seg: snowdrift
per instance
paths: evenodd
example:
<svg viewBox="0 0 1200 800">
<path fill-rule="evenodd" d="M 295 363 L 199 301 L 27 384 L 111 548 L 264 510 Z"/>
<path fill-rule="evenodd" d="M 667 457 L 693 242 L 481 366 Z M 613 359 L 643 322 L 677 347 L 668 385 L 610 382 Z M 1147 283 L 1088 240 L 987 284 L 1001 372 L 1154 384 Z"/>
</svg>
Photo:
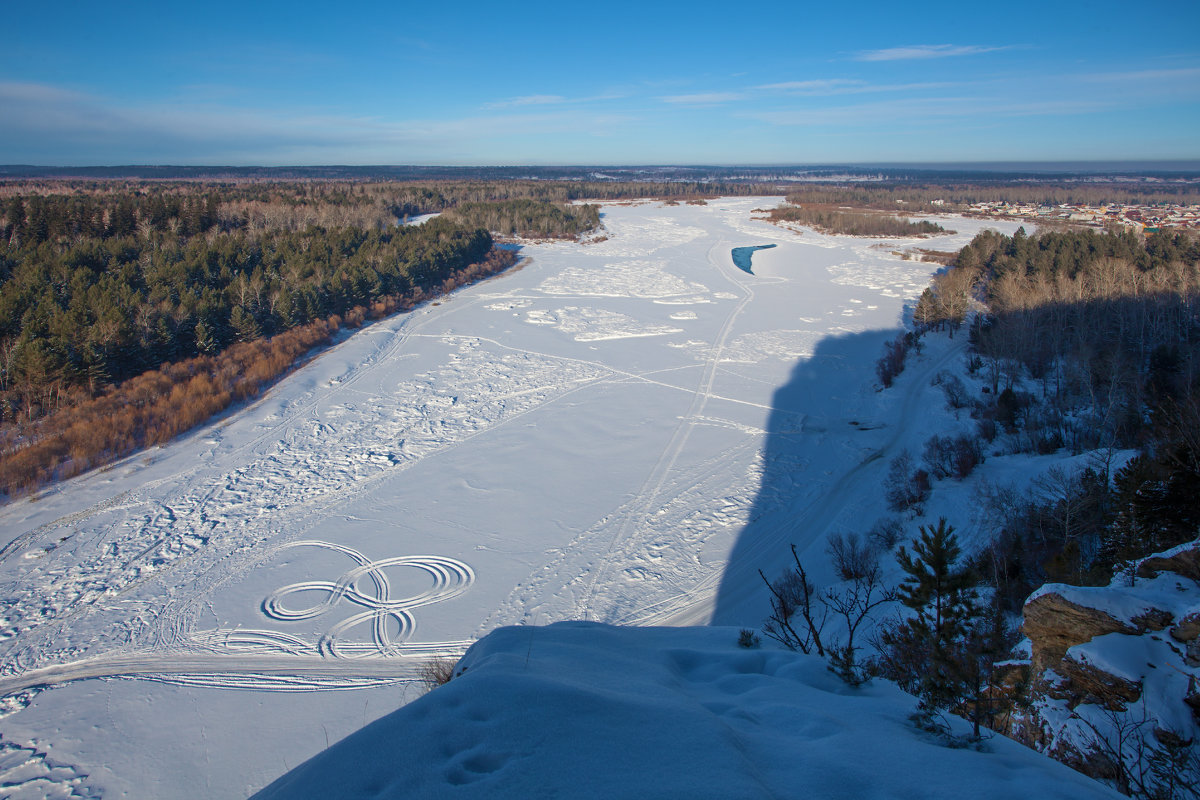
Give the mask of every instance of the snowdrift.
<svg viewBox="0 0 1200 800">
<path fill-rule="evenodd" d="M 456 679 L 338 743 L 254 795 L 259 800 L 278 798 L 602 797 L 841 798 L 1104 798 L 1120 796 L 1105 787 L 1007 739 L 991 738 L 980 749 L 951 749 L 915 729 L 907 720 L 915 701 L 885 681 L 849 690 L 817 658 L 774 649 L 738 647 L 736 628 L 623 628 L 583 622 L 562 622 L 546 627 L 503 627 L 477 642 L 460 662 Z"/>
</svg>

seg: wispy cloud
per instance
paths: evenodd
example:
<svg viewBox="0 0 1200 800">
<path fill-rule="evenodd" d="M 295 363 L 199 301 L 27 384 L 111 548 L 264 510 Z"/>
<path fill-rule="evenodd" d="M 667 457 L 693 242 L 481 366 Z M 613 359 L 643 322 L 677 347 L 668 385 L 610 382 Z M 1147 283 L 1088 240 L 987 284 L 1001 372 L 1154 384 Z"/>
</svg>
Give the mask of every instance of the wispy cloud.
<svg viewBox="0 0 1200 800">
<path fill-rule="evenodd" d="M 536 106 L 561 105 L 582 105 L 621 99 L 627 95 L 619 92 L 607 92 L 602 94 L 580 97 L 570 97 L 553 94 L 542 94 L 521 96 L 485 103 L 482 108 L 489 109 L 506 109 Z"/>
<path fill-rule="evenodd" d="M 851 79 L 831 79 L 783 82 L 761 85 L 754 88 L 759 90 L 784 92 L 790 95 L 807 96 L 829 96 L 853 94 L 906 92 L 946 88 L 954 84 L 947 82 L 921 82 L 902 84 L 871 84 L 864 81 Z"/>
<path fill-rule="evenodd" d="M 814 127 L 825 126 L 877 128 L 884 121 L 893 128 L 903 125 L 944 125 L 952 119 L 976 120 L 983 118 L 1017 117 L 1092 113 L 1111 109 L 1111 104 L 1093 100 L 1004 102 L 991 98 L 969 97 L 939 97 L 920 99 L 895 99 L 830 108 L 772 111 L 744 115 L 773 125 Z"/>
<path fill-rule="evenodd" d="M 38 103 L 47 103 L 78 102 L 86 100 L 87 96 L 77 92 L 43 84 L 8 81 L 0 81 L 0 100 L 7 102 Z"/>
<path fill-rule="evenodd" d="M 664 96 L 659 99 L 664 102 L 672 104 L 691 105 L 701 106 L 723 104 L 744 99 L 745 95 L 738 92 L 712 92 L 708 93 L 700 93 Z"/>
<path fill-rule="evenodd" d="M 370 116 L 302 113 L 214 104 L 165 104 L 133 106 L 98 97 L 40 84 L 0 82 L 0 107 L 6 110 L 5 126 L 0 126 L 0 152 L 15 162 L 54 164 L 113 163 L 400 163 L 469 161 L 477 156 L 479 142 L 523 141 L 545 136 L 586 137 L 618 131 L 632 122 L 625 115 L 592 113 L 584 108 L 529 104 L 536 108 L 450 119 L 390 119 Z"/>
<path fill-rule="evenodd" d="M 761 85 L 754 88 L 764 90 L 777 90 L 795 93 L 816 94 L 824 94 L 863 86 L 865 82 L 860 80 L 850 79 L 825 79 L 821 80 L 790 81 Z"/>
<path fill-rule="evenodd" d="M 1149 86 L 1155 84 L 1184 82 L 1194 87 L 1200 86 L 1200 67 L 1191 67 L 1187 68 L 1142 70 L 1121 72 L 1096 73 L 1078 76 L 1083 80 L 1108 83 L 1135 83 Z"/>
<path fill-rule="evenodd" d="M 499 101 L 491 102 L 484 105 L 485 108 L 494 109 L 528 106 L 560 104 L 567 102 L 567 98 L 560 95 L 552 95 L 543 94 L 539 95 L 530 95 L 511 98 Z"/>
<path fill-rule="evenodd" d="M 990 46 L 940 44 L 936 45 L 915 45 L 859 52 L 854 60 L 871 62 L 884 61 L 911 60 L 931 59 L 971 55 L 1014 49 L 1011 46 Z"/>
</svg>

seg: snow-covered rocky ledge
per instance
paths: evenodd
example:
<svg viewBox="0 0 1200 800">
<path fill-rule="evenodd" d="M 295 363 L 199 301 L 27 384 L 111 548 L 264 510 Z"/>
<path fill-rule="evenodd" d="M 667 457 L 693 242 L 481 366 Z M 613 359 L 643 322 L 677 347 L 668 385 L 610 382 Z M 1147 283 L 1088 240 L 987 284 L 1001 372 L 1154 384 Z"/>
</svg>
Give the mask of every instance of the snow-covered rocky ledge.
<svg viewBox="0 0 1200 800">
<path fill-rule="evenodd" d="M 1153 758 L 1169 755 L 1172 744 L 1193 742 L 1200 733 L 1200 540 L 1140 560 L 1105 587 L 1081 587 L 1050 583 L 1035 592 L 1025 604 L 1023 628 L 1031 643 L 1030 708 L 1016 720 L 1014 735 L 1035 747 L 1092 774 L 1119 782 L 1136 781 L 1153 767 Z"/>
<path fill-rule="evenodd" d="M 740 648 L 737 628 L 633 628 L 565 621 L 546 627 L 505 627 L 487 635 L 468 651 L 451 682 L 355 733 L 266 787 L 255 798 L 428 798 L 455 797 L 858 798 L 1102 798 L 1119 796 L 1100 784 L 1001 736 L 988 739 L 979 749 L 951 748 L 915 728 L 908 720 L 916 702 L 889 683 L 879 680 L 857 690 L 846 687 L 819 658 L 765 647 Z"/>
</svg>

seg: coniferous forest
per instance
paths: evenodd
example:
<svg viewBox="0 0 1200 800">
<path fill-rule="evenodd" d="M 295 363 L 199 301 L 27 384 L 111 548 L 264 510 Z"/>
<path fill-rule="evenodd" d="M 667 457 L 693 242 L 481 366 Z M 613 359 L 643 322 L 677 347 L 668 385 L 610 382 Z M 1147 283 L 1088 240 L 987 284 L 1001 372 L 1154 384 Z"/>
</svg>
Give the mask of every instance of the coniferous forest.
<svg viewBox="0 0 1200 800">
<path fill-rule="evenodd" d="M 355 326 L 510 266 L 517 259 L 511 250 L 494 249 L 489 226 L 504 234 L 570 236 L 595 228 L 599 220 L 595 206 L 568 206 L 541 199 L 464 202 L 464 210 L 413 227 L 396 224 L 402 216 L 452 208 L 465 198 L 489 197 L 495 191 L 479 186 L 390 186 L 342 184 L 90 184 L 10 185 L 0 210 L 0 491 L 11 496 L 173 437 L 238 401 L 252 397 L 343 325 Z"/>
<path fill-rule="evenodd" d="M 1163 232 L 1141 237 L 1129 232 L 1068 231 L 1028 236 L 1022 228 L 1013 237 L 985 230 L 957 255 L 956 266 L 937 277 L 917 302 L 913 317 L 918 330 L 962 326 L 972 305 L 980 308 L 969 328 L 972 371 L 982 376 L 987 391 L 982 402 L 965 400 L 949 378 L 942 387 L 953 406 L 969 409 L 977 424 L 976 451 L 982 442 L 1009 452 L 1138 453 L 1127 462 L 1096 456 L 1093 466 L 1074 472 L 1056 469 L 1026 495 L 990 486 L 980 499 L 998 522 L 992 547 L 978 558 L 978 565 L 1013 607 L 1045 580 L 1102 584 L 1131 560 L 1194 538 L 1200 519 L 1195 498 L 1200 490 L 1200 242 L 1188 234 Z M 961 465 L 958 445 L 931 441 L 924 471 L 898 465 L 892 479 L 898 505 L 921 496 L 920 485 L 941 456 Z"/>
<path fill-rule="evenodd" d="M 353 327 L 511 266 L 517 260 L 513 250 L 494 248 L 493 237 L 572 238 L 599 228 L 599 206 L 576 203 L 581 199 L 697 198 L 762 191 L 747 183 L 482 180 L 412 182 L 297 181 L 33 180 L 0 185 L 0 492 L 11 497 L 171 438 L 239 401 L 251 398 L 343 326 Z M 442 213 L 418 227 L 398 224 L 415 215 Z"/>
</svg>

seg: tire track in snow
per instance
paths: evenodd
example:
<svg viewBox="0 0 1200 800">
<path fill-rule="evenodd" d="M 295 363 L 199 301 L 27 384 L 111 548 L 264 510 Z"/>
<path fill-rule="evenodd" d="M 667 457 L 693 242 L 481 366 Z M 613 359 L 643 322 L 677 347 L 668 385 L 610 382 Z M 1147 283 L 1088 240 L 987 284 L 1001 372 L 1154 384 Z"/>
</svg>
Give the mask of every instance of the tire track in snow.
<svg viewBox="0 0 1200 800">
<path fill-rule="evenodd" d="M 298 541 L 284 547 L 314 547 L 343 553 L 358 565 L 331 581 L 313 580 L 287 585 L 272 592 L 263 602 L 263 610 L 268 618 L 288 622 L 312 619 L 323 615 L 344 600 L 367 609 L 335 624 L 318 640 L 317 649 L 321 654 L 336 658 L 344 655 L 339 640 L 347 631 L 364 624 L 370 624 L 375 655 L 390 656 L 399 653 L 397 646 L 412 636 L 418 626 L 410 610 L 456 597 L 466 591 L 476 578 L 469 565 L 451 558 L 438 556 L 401 556 L 372 561 L 358 551 L 347 546 L 321 541 Z M 406 598 L 392 599 L 387 574 L 383 571 L 390 567 L 409 567 L 424 571 L 434 578 L 433 584 L 428 590 Z M 318 604 L 302 609 L 290 609 L 283 602 L 290 594 L 320 592 L 324 595 Z M 375 592 L 369 593 L 360 588 L 360 580 L 370 578 Z M 393 636 L 388 629 L 389 620 L 397 624 L 397 633 Z"/>
<path fill-rule="evenodd" d="M 137 678 L 217 688 L 250 688 L 261 690 L 274 681 L 292 691 L 360 687 L 415 681 L 422 660 L 432 653 L 442 654 L 461 653 L 466 649 L 454 643 L 439 643 L 406 653 L 404 658 L 329 659 L 318 656 L 239 656 L 202 654 L 140 652 L 125 654 L 111 654 L 34 669 L 18 675 L 0 678 L 0 696 L 10 696 L 26 690 L 97 678 Z M 252 686 L 252 678 L 261 678 L 262 685 Z"/>
<path fill-rule="evenodd" d="M 726 318 L 713 343 L 699 384 L 693 393 L 692 401 L 654 467 L 629 507 L 620 526 L 592 567 L 592 578 L 581 600 L 577 602 L 575 614 L 584 619 L 591 619 L 593 599 L 598 585 L 605 579 L 610 568 L 611 554 L 618 544 L 636 535 L 647 519 L 691 434 L 712 395 L 713 386 L 720 367 L 722 354 L 737 320 L 754 297 L 753 289 L 730 273 L 718 251 L 727 253 L 731 246 L 721 239 L 708 250 L 708 262 L 718 273 L 742 292 L 742 297 Z"/>
<path fill-rule="evenodd" d="M 587 382 L 611 374 L 608 370 L 580 375 L 581 368 L 562 370 L 563 361 L 542 356 L 474 369 L 474 378 L 491 383 L 488 389 L 509 385 L 518 391 L 498 392 L 508 399 L 489 405 L 491 391 L 481 392 L 482 400 L 448 411 L 439 387 L 455 385 L 455 379 L 403 383 L 399 389 L 421 400 L 415 411 L 408 403 L 385 404 L 393 416 L 382 420 L 378 408 L 366 416 L 358 414 L 330 440 L 327 427 L 304 432 L 299 428 L 329 396 L 313 389 L 302 402 L 291 403 L 287 419 L 223 456 L 217 464 L 244 461 L 217 480 L 206 480 L 202 489 L 171 498 L 137 517 L 113 520 L 90 540 L 104 542 L 103 548 L 80 546 L 67 558 L 46 558 L 31 570 L 19 562 L 6 593 L 11 602 L 0 620 L 0 641 L 13 640 L 1 671 L 10 672 L 77 657 L 94 646 L 127 647 L 135 642 L 164 648 L 179 640 L 188 624 L 188 613 L 230 573 L 256 559 L 247 553 L 262 542 L 303 528 L 312 513 L 356 494 L 393 468 L 406 466 L 508 420 Z M 123 597 L 199 553 L 208 553 L 186 584 L 168 590 L 165 604 L 143 602 L 120 612 L 126 618 L 108 627 L 100 638 L 69 648 L 57 647 L 61 631 L 86 627 L 78 624 L 86 614 L 107 613 Z M 374 366 L 390 363 L 419 325 L 410 324 L 374 355 Z M 246 463 L 244 458 L 264 441 L 282 434 L 291 442 Z M 363 447 L 363 443 L 390 437 L 394 443 L 410 445 L 409 452 Z M 373 366 L 355 367 L 353 378 L 340 385 L 352 392 Z M 50 534 L 104 509 L 94 508 L 41 532 Z M 157 482 L 188 487 L 187 478 L 199 467 Z M 441 365 L 440 371 L 452 374 L 453 365 Z M 540 390 L 520 397 L 531 385 Z"/>
<path fill-rule="evenodd" d="M 917 419 L 932 376 L 948 363 L 965 352 L 965 342 L 960 341 L 935 358 L 923 363 L 911 365 L 899 415 L 889 423 L 894 433 L 881 447 L 841 474 L 826 491 L 822 491 L 815 502 L 799 507 L 800 501 L 772 513 L 773 522 L 755 528 L 755 538 L 739 556 L 739 564 L 730 564 L 727 571 L 716 577 L 710 576 L 690 592 L 681 594 L 675 601 L 652 613 L 629 619 L 630 624 L 659 625 L 739 624 L 739 621 L 713 619 L 716 596 L 721 582 L 727 582 L 726 597 L 729 607 L 743 606 L 764 592 L 757 571 L 760 566 L 771 562 L 769 556 L 795 541 L 801 551 L 823 537 L 831 525 L 851 506 L 853 498 L 869 491 L 877 491 L 878 482 L 873 476 L 867 486 L 862 485 L 878 461 L 895 454 L 904 433 Z"/>
</svg>

